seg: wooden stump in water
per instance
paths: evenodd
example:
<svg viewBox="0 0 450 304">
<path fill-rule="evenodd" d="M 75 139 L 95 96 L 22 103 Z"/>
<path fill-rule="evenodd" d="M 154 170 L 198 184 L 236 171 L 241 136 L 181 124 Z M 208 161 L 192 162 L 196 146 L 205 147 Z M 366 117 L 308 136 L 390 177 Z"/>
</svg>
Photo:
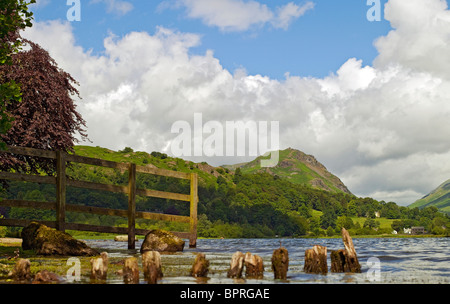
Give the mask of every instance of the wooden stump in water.
<svg viewBox="0 0 450 304">
<path fill-rule="evenodd" d="M 264 269 L 263 261 L 261 257 L 257 255 L 253 255 L 249 252 L 245 253 L 244 262 L 246 269 L 246 277 L 250 277 L 261 278 L 263 277 Z"/>
<path fill-rule="evenodd" d="M 161 256 L 159 252 L 155 251 L 147 251 L 142 254 L 142 263 L 143 267 L 144 277 L 149 284 L 156 284 L 158 279 L 162 278 L 163 277 L 161 261 Z"/>
<path fill-rule="evenodd" d="M 128 283 L 137 284 L 139 283 L 139 273 L 138 262 L 136 258 L 135 257 L 132 257 L 125 259 L 123 271 L 123 277 L 124 283 Z"/>
<path fill-rule="evenodd" d="M 13 270 L 9 273 L 9 277 L 16 281 L 20 281 L 31 280 L 31 269 L 30 271 L 31 265 L 30 260 L 26 259 L 19 259 L 16 263 Z"/>
<path fill-rule="evenodd" d="M 346 249 L 342 249 L 335 251 L 331 251 L 331 272 L 349 272 L 360 273 L 361 269 L 352 240 L 348 232 L 345 228 L 342 228 L 342 236 L 345 248 Z"/>
<path fill-rule="evenodd" d="M 274 273 L 274 277 L 275 279 L 279 279 L 286 280 L 289 262 L 289 258 L 287 249 L 283 247 L 279 247 L 281 248 L 274 250 L 272 257 L 272 268 Z"/>
<path fill-rule="evenodd" d="M 108 263 L 108 256 L 107 252 L 102 252 L 100 258 L 92 259 L 90 260 L 91 266 L 91 277 L 90 275 L 91 280 L 100 280 L 105 281 L 107 277 Z"/>
<path fill-rule="evenodd" d="M 193 265 L 191 271 L 191 275 L 195 277 L 206 277 L 209 270 L 209 260 L 207 260 L 205 254 L 201 253 L 198 253 L 196 257 Z"/>
<path fill-rule="evenodd" d="M 331 251 L 331 272 L 337 273 L 346 271 L 345 270 L 345 250 L 343 249 L 338 249 L 340 250 Z"/>
<path fill-rule="evenodd" d="M 328 272 L 327 261 L 327 247 L 318 245 L 314 245 L 312 249 L 307 249 L 305 252 L 305 258 L 304 271 L 307 273 L 325 274 Z"/>
<path fill-rule="evenodd" d="M 345 249 L 345 254 L 346 258 L 345 269 L 346 272 L 351 272 L 360 273 L 361 271 L 361 267 L 358 260 L 355 248 L 354 247 L 352 239 L 349 234 L 347 230 L 344 228 L 342 228 L 342 238 L 344 243 Z"/>
<path fill-rule="evenodd" d="M 230 278 L 241 278 L 244 265 L 244 255 L 241 251 L 236 251 L 232 256 L 230 264 L 230 269 L 226 275 Z"/>
</svg>

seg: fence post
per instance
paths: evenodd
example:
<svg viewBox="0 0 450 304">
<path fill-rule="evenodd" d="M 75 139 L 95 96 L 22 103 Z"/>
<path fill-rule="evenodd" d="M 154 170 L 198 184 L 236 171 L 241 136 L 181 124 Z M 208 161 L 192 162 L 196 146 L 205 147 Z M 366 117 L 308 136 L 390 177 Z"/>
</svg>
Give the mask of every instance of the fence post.
<svg viewBox="0 0 450 304">
<path fill-rule="evenodd" d="M 65 215 L 66 193 L 66 153 L 61 150 L 57 150 L 56 179 L 56 229 L 60 231 L 65 231 Z"/>
<path fill-rule="evenodd" d="M 196 248 L 197 234 L 197 215 L 198 193 L 198 175 L 195 173 L 191 173 L 190 178 L 190 224 L 189 247 L 192 248 Z"/>
<path fill-rule="evenodd" d="M 136 165 L 130 162 L 129 169 L 129 180 L 128 203 L 128 249 L 135 249 L 135 219 L 136 203 L 135 199 L 136 195 Z"/>
</svg>

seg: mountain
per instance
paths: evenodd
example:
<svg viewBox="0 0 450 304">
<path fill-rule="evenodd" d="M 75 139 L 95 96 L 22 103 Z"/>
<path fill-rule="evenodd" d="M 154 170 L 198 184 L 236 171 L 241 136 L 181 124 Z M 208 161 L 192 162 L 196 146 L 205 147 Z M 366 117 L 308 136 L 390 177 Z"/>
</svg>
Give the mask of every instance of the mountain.
<svg viewBox="0 0 450 304">
<path fill-rule="evenodd" d="M 422 198 L 407 207 L 413 208 L 417 207 L 420 209 L 430 206 L 435 206 L 441 211 L 445 213 L 450 214 L 450 179 L 438 186 L 438 187 Z"/>
<path fill-rule="evenodd" d="M 314 156 L 306 154 L 304 152 L 291 148 L 279 151 L 279 163 L 274 167 L 267 167 L 265 168 L 260 166 L 260 160 L 267 157 L 262 156 L 258 157 L 254 160 L 249 162 L 228 166 L 226 165 L 222 167 L 233 170 L 240 168 L 242 173 L 266 172 L 286 179 L 293 183 L 300 184 L 308 184 L 315 188 L 333 192 L 342 192 L 352 194 L 349 190 L 339 178 L 328 171 L 325 166 L 318 161 Z"/>
</svg>

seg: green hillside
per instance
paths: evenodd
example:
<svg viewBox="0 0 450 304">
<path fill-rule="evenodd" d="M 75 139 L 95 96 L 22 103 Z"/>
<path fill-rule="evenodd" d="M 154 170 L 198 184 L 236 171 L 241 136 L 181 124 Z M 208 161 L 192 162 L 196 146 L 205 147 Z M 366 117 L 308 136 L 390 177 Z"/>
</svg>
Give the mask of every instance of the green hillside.
<svg viewBox="0 0 450 304">
<path fill-rule="evenodd" d="M 279 152 L 279 162 L 275 167 L 267 168 L 262 168 L 260 165 L 260 160 L 264 158 L 263 156 L 258 157 L 254 160 L 250 162 L 231 166 L 223 166 L 232 169 L 241 168 L 242 173 L 266 172 L 272 175 L 276 175 L 280 177 L 285 178 L 289 181 L 296 184 L 309 185 L 315 188 L 338 193 L 341 192 L 351 194 L 348 189 L 339 178 L 328 171 L 325 166 L 318 162 L 314 156 L 306 154 L 296 149 L 288 148 Z"/>
<path fill-rule="evenodd" d="M 169 156 L 160 152 L 139 152 L 127 147 L 120 151 L 114 151 L 101 147 L 75 146 L 75 154 L 119 162 L 132 162 L 136 164 L 185 172 L 195 172 L 199 175 L 198 234 L 203 237 L 253 238 L 283 236 L 327 236 L 338 235 L 343 226 L 353 235 L 390 234 L 393 225 L 400 227 L 422 226 L 436 234 L 449 233 L 443 227 L 450 227 L 449 219 L 434 207 L 419 209 L 399 206 L 392 202 L 380 202 L 370 198 L 362 198 L 352 195 L 337 177 L 328 172 L 314 157 L 293 149 L 280 150 L 280 163 L 274 168 L 258 168 L 259 160 L 236 166 L 236 170 L 228 166 L 214 167 L 205 162 L 197 163 Z M 67 199 L 69 204 L 128 210 L 128 199 L 125 194 L 79 188 L 67 186 Z M 74 163 L 68 166 L 67 171 L 69 178 L 91 182 L 119 185 L 128 185 L 128 171 Z M 0 192 L 0 198 L 39 201 L 56 201 L 56 193 L 54 185 L 20 182 L 10 182 L 6 191 Z M 189 215 L 189 206 L 186 202 L 150 197 L 137 196 L 136 201 L 137 211 L 143 211 L 179 215 Z M 137 187 L 185 194 L 189 194 L 189 181 L 179 179 L 138 173 L 136 179 Z M 127 218 L 83 213 L 66 212 L 66 222 L 127 227 Z M 0 217 L 20 219 L 55 220 L 54 210 L 0 207 Z M 186 231 L 188 224 L 139 219 L 135 222 L 139 229 L 151 229 L 160 228 L 175 231 Z M 0 229 L 0 235 L 4 235 L 15 228 Z M 379 214 L 380 218 L 375 218 L 375 214 Z"/>
<path fill-rule="evenodd" d="M 438 210 L 445 213 L 450 214 L 450 179 L 440 185 L 432 191 L 427 195 L 407 207 L 413 208 L 418 207 L 416 208 L 422 209 L 426 207 L 434 206 L 438 208 Z"/>
</svg>

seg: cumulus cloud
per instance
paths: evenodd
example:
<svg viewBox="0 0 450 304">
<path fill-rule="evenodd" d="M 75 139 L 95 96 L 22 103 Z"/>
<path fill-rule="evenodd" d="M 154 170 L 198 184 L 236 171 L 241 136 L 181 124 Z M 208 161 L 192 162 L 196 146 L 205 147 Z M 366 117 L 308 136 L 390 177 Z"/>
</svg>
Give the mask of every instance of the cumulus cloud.
<svg viewBox="0 0 450 304">
<path fill-rule="evenodd" d="M 265 5 L 253 0 L 178 0 L 174 2 L 163 2 L 159 7 L 160 11 L 170 6 L 178 8 L 185 7 L 188 18 L 199 19 L 206 25 L 216 27 L 223 31 L 245 31 L 253 27 L 262 26 L 266 24 L 271 24 L 276 28 L 281 28 L 286 30 L 293 21 L 303 15 L 309 10 L 315 7 L 312 1 L 300 6 L 292 2 L 277 8 L 275 12 Z"/>
<path fill-rule="evenodd" d="M 373 66 L 363 66 L 361 60 L 350 58 L 334 73 L 324 78 L 308 78 L 291 75 L 280 81 L 259 75 L 248 75 L 243 69 L 232 73 L 223 67 L 211 50 L 196 56 L 189 51 L 202 42 L 199 35 L 160 28 L 153 34 L 142 32 L 132 32 L 122 37 L 111 35 L 104 40 L 105 51 L 100 55 L 94 55 L 76 45 L 70 23 L 55 21 L 36 24 L 23 35 L 49 50 L 53 58 L 81 84 L 80 90 L 83 100 L 78 102 L 78 108 L 87 122 L 89 136 L 94 144 L 118 150 L 128 145 L 137 150 L 170 152 L 170 144 L 176 135 L 171 133 L 171 126 L 175 121 L 184 120 L 192 124 L 194 113 L 202 113 L 203 121 L 280 121 L 280 148 L 292 147 L 314 155 L 332 172 L 340 177 L 354 194 L 404 204 L 411 203 L 437 186 L 450 176 L 450 102 L 450 68 L 446 68 L 449 62 L 450 42 L 447 6 L 440 0 L 415 1 L 391 0 L 386 5 L 385 17 L 391 22 L 395 29 L 375 42 L 380 53 Z M 245 160 L 238 157 L 202 158 L 212 164 L 235 163 Z M 237 5 L 251 2 L 223 1 Z M 222 27 L 232 26 L 223 21 Z"/>
<path fill-rule="evenodd" d="M 124 1 L 118 0 L 91 0 L 91 3 L 102 3 L 106 4 L 108 14 L 109 13 L 113 13 L 119 15 L 124 15 L 131 11 L 134 7 L 131 2 Z"/>
</svg>

